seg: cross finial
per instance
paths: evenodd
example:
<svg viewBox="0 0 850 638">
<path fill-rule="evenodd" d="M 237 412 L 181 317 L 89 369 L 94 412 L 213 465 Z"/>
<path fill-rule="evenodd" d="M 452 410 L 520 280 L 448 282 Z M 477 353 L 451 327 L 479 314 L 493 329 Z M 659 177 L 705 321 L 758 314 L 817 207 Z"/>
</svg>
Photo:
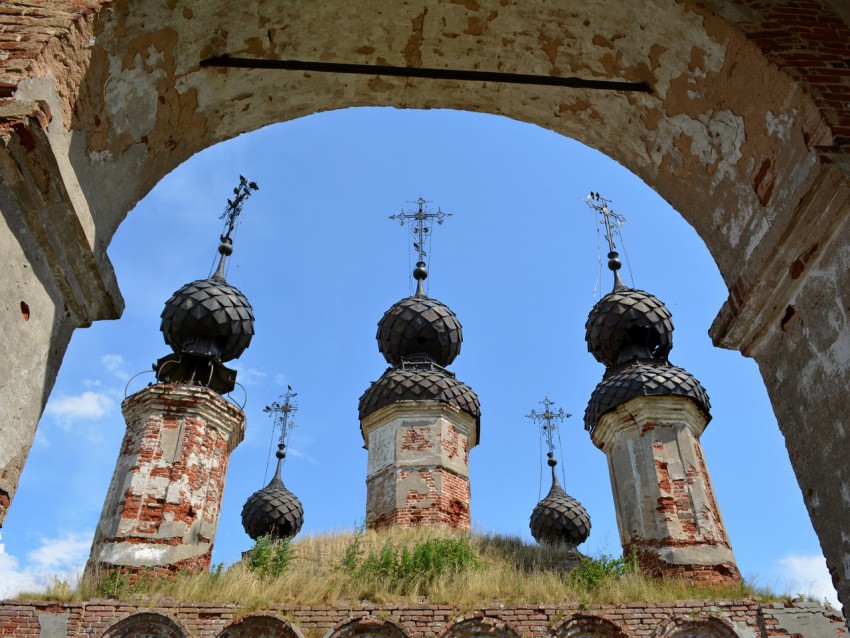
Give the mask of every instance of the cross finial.
<svg viewBox="0 0 850 638">
<path fill-rule="evenodd" d="M 546 395 L 543 401 L 538 402 L 545 407 L 542 413 L 533 409 L 526 417 L 532 419 L 541 429 L 542 434 L 545 438 L 548 450 L 548 464 L 553 467 L 558 463 L 554 458 L 554 436 L 559 425 L 572 415 L 566 412 L 561 407 L 555 412 L 553 408 L 556 402 L 550 401 Z"/>
<path fill-rule="evenodd" d="M 265 412 L 273 415 L 274 427 L 280 429 L 278 448 L 276 455 L 279 461 L 283 459 L 285 455 L 285 447 L 290 433 L 295 426 L 293 419 L 293 414 L 298 411 L 298 407 L 293 400 L 298 394 L 293 392 L 291 386 L 287 386 L 289 390 L 279 398 L 285 399 L 282 403 L 278 401 L 273 402 L 262 410 Z M 280 463 L 278 463 L 278 472 L 280 468 Z"/>
<path fill-rule="evenodd" d="M 625 288 L 618 272 L 622 265 L 614 238 L 622 238 L 620 230 L 626 220 L 623 215 L 615 212 L 609 207 L 611 201 L 603 197 L 597 192 L 591 192 L 585 200 L 588 206 L 601 218 L 599 223 L 605 227 L 605 238 L 609 246 L 608 259 L 608 267 L 614 274 L 614 289 Z"/>
<path fill-rule="evenodd" d="M 227 206 L 219 218 L 225 221 L 226 232 L 220 236 L 220 244 L 218 250 L 221 256 L 217 269 L 213 277 L 224 280 L 224 274 L 225 258 L 233 252 L 231 235 L 237 224 L 238 218 L 241 213 L 245 200 L 255 191 L 260 187 L 254 182 L 248 181 L 245 177 L 240 175 L 240 182 L 238 186 L 233 189 L 234 199 L 227 199 Z"/>
<path fill-rule="evenodd" d="M 424 205 L 432 202 L 423 199 L 421 195 L 416 201 L 410 202 L 417 205 L 417 211 L 406 211 L 402 209 L 400 213 L 388 217 L 392 220 L 398 220 L 401 226 L 408 225 L 411 233 L 414 237 L 413 248 L 418 254 L 418 259 L 413 275 L 418 282 L 416 296 L 425 296 L 423 281 L 427 278 L 428 273 L 425 261 L 427 254 L 425 247 L 426 240 L 429 244 L 432 231 L 431 223 L 435 220 L 438 225 L 442 225 L 445 219 L 453 215 L 453 213 L 444 212 L 438 207 L 436 211 L 428 210 Z"/>
</svg>

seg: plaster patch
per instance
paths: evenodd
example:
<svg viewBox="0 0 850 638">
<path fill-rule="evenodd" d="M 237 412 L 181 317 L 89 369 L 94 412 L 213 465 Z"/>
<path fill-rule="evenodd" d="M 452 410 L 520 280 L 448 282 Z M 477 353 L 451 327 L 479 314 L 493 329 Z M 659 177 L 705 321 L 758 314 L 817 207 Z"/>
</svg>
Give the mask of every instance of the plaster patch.
<svg viewBox="0 0 850 638">
<path fill-rule="evenodd" d="M 789 139 L 792 128 L 798 112 L 795 108 L 790 111 L 775 115 L 772 111 L 768 110 L 765 115 L 765 122 L 768 135 L 772 137 L 777 137 L 781 140 L 785 141 Z"/>
<path fill-rule="evenodd" d="M 157 80 L 166 76 L 164 69 L 157 69 L 152 72 L 147 72 L 137 55 L 135 67 L 123 70 L 121 57 L 115 56 L 110 59 L 110 77 L 104 87 L 105 105 L 110 114 L 112 126 L 116 135 L 127 131 L 136 141 L 140 139 L 155 127 L 157 115 L 158 99 Z"/>
</svg>

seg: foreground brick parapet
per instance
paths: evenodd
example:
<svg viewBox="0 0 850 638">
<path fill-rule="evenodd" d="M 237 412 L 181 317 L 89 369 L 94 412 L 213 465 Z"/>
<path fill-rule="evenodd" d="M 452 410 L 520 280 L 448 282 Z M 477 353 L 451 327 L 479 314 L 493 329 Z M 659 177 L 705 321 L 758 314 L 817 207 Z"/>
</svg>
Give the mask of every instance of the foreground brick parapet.
<svg viewBox="0 0 850 638">
<path fill-rule="evenodd" d="M 662 603 L 535 605 L 485 605 L 471 612 L 450 605 L 342 604 L 335 606 L 277 606 L 250 612 L 236 605 L 208 604 L 151 606 L 105 601 L 66 604 L 42 601 L 0 601 L 0 637 L 62 638 L 67 637 L 106 638 L 147 635 L 177 638 L 285 637 L 290 638 L 353 638 L 359 636 L 394 638 L 471 638 L 478 635 L 494 638 L 577 638 L 584 635 L 608 638 L 648 637 L 655 638 L 691 637 L 710 638 L 766 638 L 796 635 L 802 638 L 822 638 L 847 634 L 843 619 L 836 611 L 806 602 L 760 604 L 751 600 L 681 601 Z"/>
<path fill-rule="evenodd" d="M 131 575 L 142 573 L 151 576 L 181 571 L 197 572 L 208 569 L 217 525 L 230 453 L 243 438 L 245 418 L 243 412 L 211 390 L 197 386 L 159 384 L 150 386 L 127 398 L 122 406 L 127 428 L 95 536 L 87 568 L 89 572 L 117 571 Z"/>
</svg>

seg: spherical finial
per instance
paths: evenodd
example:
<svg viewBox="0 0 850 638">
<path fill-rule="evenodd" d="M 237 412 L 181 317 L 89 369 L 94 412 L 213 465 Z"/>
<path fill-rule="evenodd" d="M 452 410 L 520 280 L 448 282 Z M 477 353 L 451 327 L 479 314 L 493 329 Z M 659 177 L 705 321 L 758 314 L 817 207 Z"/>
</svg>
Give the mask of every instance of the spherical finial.
<svg viewBox="0 0 850 638">
<path fill-rule="evenodd" d="M 421 281 L 427 278 L 428 274 L 425 262 L 419 261 L 413 271 L 413 276 L 417 281 Z"/>
<path fill-rule="evenodd" d="M 607 254 L 609 260 L 608 265 L 609 269 L 616 272 L 622 267 L 622 263 L 617 252 L 612 251 Z"/>
<path fill-rule="evenodd" d="M 285 458 L 286 454 L 284 446 L 279 446 L 277 452 L 276 450 L 275 455 L 277 459 L 281 459 Z"/>
<path fill-rule="evenodd" d="M 557 460 L 554 457 L 554 455 L 552 451 L 547 454 L 548 458 L 547 463 L 550 467 L 554 468 L 557 464 Z"/>
<path fill-rule="evenodd" d="M 219 254 L 226 256 L 230 256 L 233 252 L 233 242 L 231 238 L 227 236 L 222 235 L 220 238 L 220 243 L 218 249 Z"/>
</svg>

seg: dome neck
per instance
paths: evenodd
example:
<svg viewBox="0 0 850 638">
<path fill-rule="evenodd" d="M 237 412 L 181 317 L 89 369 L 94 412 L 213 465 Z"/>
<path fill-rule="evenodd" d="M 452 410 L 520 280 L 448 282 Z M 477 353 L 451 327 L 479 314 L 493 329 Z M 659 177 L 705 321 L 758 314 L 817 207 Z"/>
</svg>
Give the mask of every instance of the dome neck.
<svg viewBox="0 0 850 638">
<path fill-rule="evenodd" d="M 428 275 L 428 271 L 424 262 L 422 261 L 418 261 L 414 270 L 413 271 L 413 276 L 417 281 L 417 289 L 414 296 L 423 298 L 427 297 L 424 287 L 424 281 Z"/>
<path fill-rule="evenodd" d="M 550 489 L 550 493 L 557 490 L 562 490 L 562 486 L 561 486 L 556 473 L 555 465 L 551 466 L 552 481 L 552 485 Z"/>
<path fill-rule="evenodd" d="M 226 257 L 233 253 L 232 241 L 229 234 L 220 236 L 220 243 L 218 249 L 220 256 L 219 262 L 216 270 L 211 278 L 222 281 L 226 281 L 225 276 L 225 267 Z"/>
<path fill-rule="evenodd" d="M 619 274 L 619 271 L 622 266 L 622 262 L 619 258 L 619 255 L 616 251 L 612 250 L 608 253 L 608 268 L 612 271 L 614 280 L 612 292 L 629 289 L 623 282 Z"/>
</svg>

